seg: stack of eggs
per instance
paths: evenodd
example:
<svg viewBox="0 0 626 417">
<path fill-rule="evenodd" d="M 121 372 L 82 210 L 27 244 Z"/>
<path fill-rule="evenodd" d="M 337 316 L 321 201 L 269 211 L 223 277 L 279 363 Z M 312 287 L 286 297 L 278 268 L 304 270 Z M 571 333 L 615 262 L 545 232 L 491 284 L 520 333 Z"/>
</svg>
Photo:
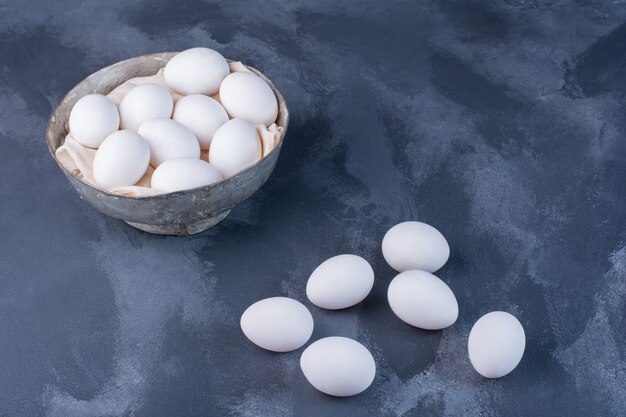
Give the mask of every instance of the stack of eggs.
<svg viewBox="0 0 626 417">
<path fill-rule="evenodd" d="M 411 326 L 428 330 L 441 330 L 454 324 L 458 317 L 459 309 L 456 297 L 447 284 L 433 274 L 447 262 L 451 250 L 445 238 L 435 227 L 420 222 L 408 221 L 393 226 L 385 235 L 382 242 L 383 255 L 388 264 L 399 273 L 389 284 L 387 293 L 388 303 L 397 317 Z M 344 397 L 358 394 L 368 388 L 375 378 L 376 364 L 373 356 L 366 347 L 357 341 L 346 337 L 332 336 L 316 340 L 301 353 L 300 365 L 305 378 L 317 389 L 327 394 Z M 296 300 L 284 297 L 272 297 L 255 302 L 242 315 L 240 324 L 245 335 L 258 346 L 276 352 L 292 351 L 305 345 L 313 334 L 314 320 L 306 306 Z M 523 326 L 512 314 L 500 311 L 492 311 L 479 319 L 471 329 L 467 342 L 470 362 L 478 373 L 487 378 L 499 378 L 511 372 L 522 359 L 526 341 Z M 311 303 L 323 309 L 338 310 L 351 307 L 366 299 L 374 285 L 374 270 L 364 258 L 351 254 L 343 254 L 328 259 L 315 269 L 307 281 L 306 294 Z"/>
<path fill-rule="evenodd" d="M 98 186 L 111 190 L 116 188 L 135 185 L 154 167 L 149 184 L 157 192 L 172 192 L 208 185 L 232 176 L 260 160 L 263 155 L 263 144 L 255 126 L 270 126 L 276 121 L 278 113 L 277 99 L 269 85 L 261 78 L 250 72 L 231 72 L 227 60 L 215 50 L 200 47 L 183 51 L 169 60 L 163 72 L 164 86 L 154 83 L 136 85 L 122 97 L 118 107 L 107 95 L 91 94 L 83 97 L 73 106 L 69 119 L 70 134 L 83 146 L 97 150 L 93 162 L 93 179 Z M 173 95 L 183 96 L 174 102 Z"/>
</svg>

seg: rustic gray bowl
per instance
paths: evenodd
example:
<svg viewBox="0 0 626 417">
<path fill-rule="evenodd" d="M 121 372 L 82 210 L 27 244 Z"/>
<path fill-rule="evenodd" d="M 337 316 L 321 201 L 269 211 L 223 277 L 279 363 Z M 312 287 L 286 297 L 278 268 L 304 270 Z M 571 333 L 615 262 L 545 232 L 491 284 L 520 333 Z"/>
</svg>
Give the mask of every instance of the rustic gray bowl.
<svg viewBox="0 0 626 417">
<path fill-rule="evenodd" d="M 118 195 L 90 184 L 76 177 L 56 160 L 55 150 L 62 145 L 68 131 L 68 122 L 70 111 L 78 99 L 89 93 L 107 94 L 113 89 L 132 77 L 155 75 L 176 52 L 167 52 L 141 56 L 122 61 L 97 71 L 78 84 L 66 95 L 50 117 L 46 133 L 46 137 L 49 151 L 65 175 L 80 195 L 85 200 L 101 213 L 120 219 L 139 229 L 150 233 L 170 235 L 189 235 L 201 232 L 215 225 L 225 218 L 232 208 L 248 198 L 266 182 L 273 170 L 277 161 L 288 125 L 289 114 L 284 98 L 271 81 L 254 68 L 247 67 L 268 83 L 276 95 L 279 105 L 278 125 L 284 128 L 278 145 L 267 155 L 255 164 L 229 178 L 211 185 L 178 192 L 146 197 L 134 197 Z"/>
</svg>

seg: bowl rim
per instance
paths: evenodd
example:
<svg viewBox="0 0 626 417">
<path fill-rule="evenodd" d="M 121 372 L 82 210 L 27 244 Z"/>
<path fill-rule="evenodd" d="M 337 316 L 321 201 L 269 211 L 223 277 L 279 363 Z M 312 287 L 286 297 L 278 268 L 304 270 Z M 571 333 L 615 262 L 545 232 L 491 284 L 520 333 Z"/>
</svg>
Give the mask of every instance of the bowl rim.
<svg viewBox="0 0 626 417">
<path fill-rule="evenodd" d="M 96 76 L 101 72 L 115 66 L 141 58 L 157 57 L 160 58 L 170 55 L 166 62 L 180 52 L 168 52 L 166 51 L 136 56 L 112 63 L 95 71 L 77 83 L 65 93 L 49 116 L 45 132 L 46 143 L 50 154 L 57 164 L 63 171 L 67 175 L 88 187 L 108 196 L 119 199 L 144 200 L 157 200 L 173 196 L 178 196 L 195 192 L 201 190 L 209 190 L 216 187 L 224 182 L 235 178 L 241 175 L 245 172 L 253 169 L 260 164 L 273 153 L 279 151 L 282 146 L 288 128 L 289 120 L 289 110 L 285 99 L 280 91 L 271 80 L 257 69 L 247 65 L 240 61 L 225 58 L 228 63 L 239 62 L 250 71 L 268 83 L 276 97 L 279 108 L 279 114 L 283 108 L 283 123 L 277 126 L 283 128 L 278 142 L 270 152 L 262 156 L 258 161 L 242 170 L 232 176 L 208 185 L 178 191 L 154 195 L 140 196 L 134 196 L 119 194 L 92 184 L 77 176 L 60 163 L 56 156 L 56 151 L 52 145 L 54 135 L 52 131 L 52 126 L 53 118 L 57 113 L 62 104 L 65 103 L 72 91 L 92 77 Z"/>
</svg>

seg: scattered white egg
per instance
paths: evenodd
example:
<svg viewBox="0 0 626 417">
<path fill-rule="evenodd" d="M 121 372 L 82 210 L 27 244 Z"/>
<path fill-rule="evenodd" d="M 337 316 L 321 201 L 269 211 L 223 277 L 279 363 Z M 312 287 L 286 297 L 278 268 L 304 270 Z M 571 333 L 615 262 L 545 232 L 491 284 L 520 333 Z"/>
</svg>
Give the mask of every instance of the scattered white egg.
<svg viewBox="0 0 626 417">
<path fill-rule="evenodd" d="M 350 254 L 343 254 L 331 258 L 325 261 L 314 270 L 307 283 L 306 290 L 307 296 L 311 302 L 319 307 L 329 309 L 342 309 L 350 307 L 362 301 L 372 289 L 374 281 L 374 272 L 369 263 L 361 257 Z"/>
<path fill-rule="evenodd" d="M 100 186 L 107 189 L 133 185 L 139 181 L 145 173 L 149 164 L 150 154 L 150 150 L 147 142 L 138 134 L 134 132 L 126 130 L 120 130 L 109 135 L 101 144 L 95 156 L 93 163 L 93 174 L 95 182 Z"/>
<path fill-rule="evenodd" d="M 497 378 L 507 375 L 518 365 L 522 358 L 526 342 L 524 329 L 520 322 L 512 315 L 506 312 L 494 311 L 482 316 L 472 327 L 468 340 L 468 350 L 470 361 L 477 372 L 486 378 Z"/>
<path fill-rule="evenodd" d="M 227 76 L 222 83 L 220 87 L 220 101 L 232 118 L 241 118 L 249 121 L 254 125 L 260 124 L 268 126 L 275 122 L 278 114 L 278 105 L 276 96 L 269 85 L 262 79 L 256 75 L 248 72 L 234 72 Z"/>
<path fill-rule="evenodd" d="M 162 86 L 152 83 L 147 83 L 135 87 L 126 94 L 122 99 L 119 105 L 119 109 L 121 120 L 121 128 L 136 131 L 146 121 L 158 118 L 170 118 L 173 110 L 173 99 L 169 92 Z"/>
<path fill-rule="evenodd" d="M 170 159 L 164 162 L 157 167 L 151 177 L 151 188 L 165 192 L 173 192 L 200 187 L 212 184 L 221 180 L 221 176 L 219 172 L 207 162 L 203 160 L 195 158 L 179 158 L 175 159 Z"/>
<path fill-rule="evenodd" d="M 258 301 L 246 309 L 241 317 L 240 324 L 243 332 L 250 341 L 265 349 L 277 352 L 285 352 L 297 349 L 306 343 L 312 335 L 314 325 L 312 316 L 306 307 L 296 300 L 285 297 L 273 297 Z"/>
<path fill-rule="evenodd" d="M 143 123 L 138 129 L 138 133 L 145 138 L 150 147 L 150 164 L 155 167 L 170 159 L 181 158 L 199 158 L 201 153 L 199 144 L 192 131 L 174 120 L 163 118 L 149 120 Z"/>
<path fill-rule="evenodd" d="M 411 270 L 398 274 L 390 283 L 387 294 L 389 303 L 392 310 L 400 319 L 409 324 L 416 327 L 429 330 L 443 329 L 453 324 L 458 317 L 458 303 L 451 289 L 439 278 L 425 271 Z"/>
<path fill-rule="evenodd" d="M 425 223 L 414 221 L 407 221 L 393 226 L 385 235 L 382 242 L 382 250 L 384 258 L 391 267 L 399 272 L 416 269 L 433 273 L 441 268 L 449 258 L 450 250 L 447 242 L 443 235 L 435 228 Z"/>
<path fill-rule="evenodd" d="M 75 140 L 84 146 L 91 148 L 98 148 L 104 139 L 119 129 L 120 121 L 118 110 L 115 103 L 102 94 L 89 94 L 78 100 L 71 110 L 69 118 L 69 125 L 70 131 Z"/>
<path fill-rule="evenodd" d="M 369 387 L 373 381 L 376 373 L 376 365 L 374 359 L 369 350 L 357 341 L 344 337 L 326 337 L 313 343 L 305 349 L 301 356 L 300 363 L 301 368 L 306 378 L 316 389 L 330 395 L 344 397 L 359 394 Z"/>
<path fill-rule="evenodd" d="M 230 177 L 260 160 L 262 156 L 261 142 L 257 132 L 250 122 L 242 119 L 231 119 L 219 128 L 213 137 L 208 155 L 208 159 L 211 164 L 218 169 L 224 178 Z"/>
<path fill-rule="evenodd" d="M 184 95 L 199 94 L 212 95 L 218 92 L 221 83 L 230 71 L 228 63 L 224 57 L 219 53 L 211 49 L 202 47 L 196 47 L 180 52 L 169 60 L 164 69 L 164 78 L 167 85 L 176 91 Z"/>
<path fill-rule="evenodd" d="M 228 115 L 220 103 L 212 98 L 201 94 L 193 94 L 181 98 L 175 105 L 172 119 L 180 123 L 190 129 L 194 134 L 200 144 L 202 150 L 208 150 L 212 139 L 216 131 L 225 123 L 229 120 Z"/>
</svg>

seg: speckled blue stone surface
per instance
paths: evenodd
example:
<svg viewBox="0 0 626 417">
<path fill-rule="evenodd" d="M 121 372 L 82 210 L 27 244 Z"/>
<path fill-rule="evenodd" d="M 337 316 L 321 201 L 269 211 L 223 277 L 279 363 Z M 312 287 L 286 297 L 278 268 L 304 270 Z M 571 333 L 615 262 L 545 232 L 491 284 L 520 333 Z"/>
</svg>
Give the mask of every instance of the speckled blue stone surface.
<svg viewBox="0 0 626 417">
<path fill-rule="evenodd" d="M 0 2 L 0 417 L 178 416 L 614 416 L 626 414 L 626 9 L 620 2 L 488 1 L 274 1 L 260 2 L 146 1 L 4 1 Z M 119 60 L 151 52 L 180 50 L 203 45 L 259 68 L 282 90 L 291 111 L 290 127 L 276 170 L 266 185 L 213 230 L 188 238 L 161 237 L 142 233 L 117 220 L 100 215 L 80 200 L 48 153 L 43 136 L 49 114 L 67 90 L 90 73 Z M 256 300 L 280 294 L 306 302 L 315 318 L 314 339 L 334 335 L 356 338 L 372 351 L 379 369 L 373 385 L 358 397 L 339 399 L 320 394 L 306 382 L 299 368 L 299 351 L 283 354 L 268 353 L 248 342 L 238 326 L 241 312 Z M 452 249 L 450 260 L 438 274 L 456 294 L 461 312 L 457 324 L 440 332 L 420 331 L 398 320 L 387 305 L 386 288 L 394 273 L 381 256 L 380 241 L 388 227 L 410 218 L 432 224 L 446 236 Z M 467 355 L 467 337 L 473 322 L 490 310 L 507 310 L 519 318 L 527 333 L 526 353 L 519 367 L 504 379 L 486 380 L 473 371 Z M 341 312 L 322 311 L 305 301 L 305 281 L 319 262 L 339 253 L 355 253 L 369 260 L 377 274 L 373 292 L 362 304 Z"/>
</svg>

